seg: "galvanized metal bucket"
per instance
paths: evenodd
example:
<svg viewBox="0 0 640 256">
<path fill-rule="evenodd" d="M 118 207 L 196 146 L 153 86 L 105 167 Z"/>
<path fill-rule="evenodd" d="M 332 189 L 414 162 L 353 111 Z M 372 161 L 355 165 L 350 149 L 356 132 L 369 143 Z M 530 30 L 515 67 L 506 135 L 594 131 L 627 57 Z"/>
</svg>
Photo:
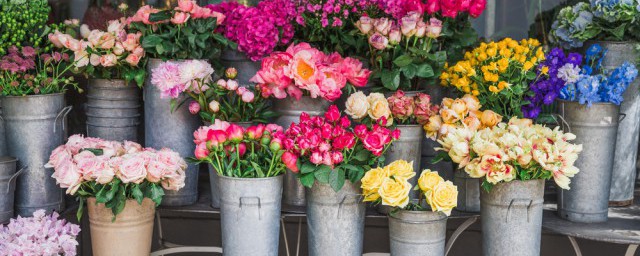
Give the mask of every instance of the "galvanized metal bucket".
<svg viewBox="0 0 640 256">
<path fill-rule="evenodd" d="M 364 226 L 365 214 L 365 205 L 362 201 L 362 193 L 360 190 L 360 182 L 354 184 L 347 180 L 341 190 L 336 192 L 327 184 L 315 183 L 312 188 L 308 188 L 306 193 L 307 201 L 307 220 L 309 256 L 334 256 L 338 255 L 347 256 L 361 256 L 363 252 Z"/>
<path fill-rule="evenodd" d="M 446 180 L 454 180 L 454 174 L 455 164 L 449 161 L 440 161 L 437 163 L 432 163 L 436 156 L 422 156 L 421 161 L 421 170 L 429 169 L 438 172 L 438 174 Z"/>
<path fill-rule="evenodd" d="M 638 145 L 640 129 L 640 87 L 640 79 L 636 79 L 627 89 L 623 95 L 624 100 L 620 106 L 620 111 L 625 117 L 619 122 L 615 147 L 615 155 L 611 182 L 609 204 L 612 206 L 627 206 L 633 204 L 634 189 L 636 173 L 635 168 L 638 150 Z M 602 61 L 602 67 L 608 70 L 612 70 L 622 65 L 626 60 L 630 63 L 635 63 L 638 57 L 635 47 L 636 43 L 632 42 L 590 41 L 585 44 L 585 49 L 596 43 L 603 47 L 607 52 Z"/>
<path fill-rule="evenodd" d="M 221 210 L 222 244 L 224 255 L 229 256 L 249 256 L 278 255 L 282 192 L 283 186 L 283 176 L 264 178 L 233 178 L 219 175 L 218 180 L 221 193 Z"/>
<path fill-rule="evenodd" d="M 443 99 L 447 97 L 451 97 L 452 93 L 451 89 L 443 86 L 437 85 L 429 85 L 426 89 L 426 93 L 431 96 L 431 103 L 436 105 L 440 105 Z M 426 137 L 426 134 L 423 134 L 422 143 L 422 157 L 434 157 L 438 154 L 435 149 L 436 147 L 440 147 L 440 144 L 436 141 Z M 427 169 L 428 167 L 424 164 L 421 169 Z"/>
<path fill-rule="evenodd" d="M 413 256 L 417 255 L 430 256 L 445 256 L 445 251 L 446 227 L 447 217 L 444 213 L 428 211 L 412 211 L 400 210 L 389 214 L 390 254 L 396 256 Z"/>
<path fill-rule="evenodd" d="M 2 156 L 0 159 L 0 223 L 5 223 L 9 221 L 14 215 L 14 203 L 16 184 L 16 180 L 19 175 L 24 171 L 24 168 L 16 172 L 17 163 L 18 159 L 11 157 L 6 157 Z"/>
<path fill-rule="evenodd" d="M 524 256 L 540 256 L 540 246 L 543 210 L 544 180 L 536 180 L 522 181 L 516 180 L 495 185 L 490 192 L 483 190 L 481 194 L 481 214 L 483 249 L 483 256 L 509 256 L 513 255 Z"/>
<path fill-rule="evenodd" d="M 87 135 L 91 137 L 96 137 L 108 140 L 119 141 L 133 141 L 138 142 L 138 129 L 141 115 L 140 90 L 132 83 L 127 84 L 124 80 L 116 79 L 112 80 L 102 79 L 90 79 L 88 86 L 87 95 L 88 101 L 86 105 L 87 125 Z"/>
<path fill-rule="evenodd" d="M 418 174 L 409 180 L 413 188 L 417 184 L 417 180 L 422 170 L 420 169 L 421 159 L 421 148 L 422 139 L 424 136 L 424 131 L 421 125 L 399 125 L 395 128 L 400 130 L 400 138 L 392 144 L 388 151 L 385 154 L 385 161 L 387 165 L 394 161 L 399 160 L 404 160 L 408 162 L 413 162 L 413 170 Z M 377 208 L 379 212 L 386 214 L 392 209 L 390 207 L 379 204 Z M 417 198 L 419 194 L 417 190 L 411 190 L 410 195 L 410 199 L 414 199 Z"/>
<path fill-rule="evenodd" d="M 88 214 L 90 226 L 92 253 L 95 256 L 117 256 L 121 255 L 134 256 L 148 256 L 151 249 L 155 212 L 155 203 L 148 198 L 144 199 L 141 204 L 132 199 L 126 201 L 125 207 L 121 213 L 117 215 L 114 222 L 112 210 L 106 207 L 103 203 L 97 204 L 95 198 L 89 198 L 87 201 Z"/>
<path fill-rule="evenodd" d="M 55 180 L 51 177 L 53 170 L 43 166 L 48 162 L 51 152 L 64 142 L 66 117 L 71 110 L 71 106 L 65 107 L 64 93 L 55 94 L 20 96 L 5 96 L 2 101 L 3 117 L 5 123 L 8 154 L 19 159 L 19 168 L 27 167 L 23 175 L 18 178 L 15 203 L 16 214 L 22 216 L 31 216 L 37 209 L 44 209 L 48 212 L 64 210 L 64 191 L 57 185 Z"/>
<path fill-rule="evenodd" d="M 608 103 L 595 103 L 590 107 L 569 101 L 558 101 L 559 112 L 564 119 L 563 130 L 575 134 L 576 138 L 573 143 L 582 144 L 583 148 L 575 165 L 581 171 L 571 179 L 571 190 L 558 189 L 558 213 L 560 217 L 571 221 L 588 223 L 597 222 L 603 222 L 607 221 L 609 195 L 616 139 L 618 128 L 619 106 Z"/>
<path fill-rule="evenodd" d="M 279 125 L 286 129 L 293 123 L 299 122 L 300 113 L 305 112 L 312 116 L 322 115 L 331 104 L 332 103 L 317 97 L 314 99 L 307 96 L 302 96 L 299 101 L 289 97 L 279 100 L 273 102 L 273 110 L 280 115 L 274 119 L 274 123 Z M 301 184 L 295 174 L 288 170 L 285 175 L 283 202 L 286 204 L 297 206 L 303 206 L 306 204 L 305 193 L 305 189 Z"/>
<path fill-rule="evenodd" d="M 248 85 L 250 84 L 249 80 L 260 70 L 261 66 L 261 61 L 253 61 L 247 57 L 245 53 L 240 52 L 237 50 L 227 48 L 221 52 L 220 60 L 221 64 L 226 68 L 233 67 L 237 69 L 238 73 L 236 79 L 240 85 Z"/>
<path fill-rule="evenodd" d="M 7 155 L 7 151 L 5 135 L 5 131 L 4 122 L 2 118 L 2 112 L 1 103 L 2 99 L 0 96 L 0 156 L 5 156 Z"/>
<path fill-rule="evenodd" d="M 480 194 L 481 186 L 480 188 L 481 181 L 476 178 L 472 178 L 463 170 L 454 170 L 454 177 L 453 182 L 458 188 L 458 200 L 456 210 L 460 211 L 477 213 L 481 211 Z"/>
<path fill-rule="evenodd" d="M 192 155 L 195 147 L 193 140 L 193 133 L 201 124 L 199 116 L 193 115 L 189 112 L 187 103 L 183 104 L 174 111 L 171 112 L 170 99 L 160 98 L 160 91 L 150 81 L 151 75 L 149 75 L 144 87 L 144 103 L 145 137 L 146 147 L 159 148 L 170 148 L 184 157 Z M 189 164 L 186 173 L 185 187 L 178 191 L 167 191 L 162 201 L 162 205 L 169 206 L 178 206 L 194 204 L 197 200 L 198 166 L 193 164 Z M 151 71 L 163 62 L 159 59 L 149 59 L 147 66 L 149 74 L 151 74 Z M 180 102 L 185 98 L 181 98 L 177 100 Z"/>
</svg>

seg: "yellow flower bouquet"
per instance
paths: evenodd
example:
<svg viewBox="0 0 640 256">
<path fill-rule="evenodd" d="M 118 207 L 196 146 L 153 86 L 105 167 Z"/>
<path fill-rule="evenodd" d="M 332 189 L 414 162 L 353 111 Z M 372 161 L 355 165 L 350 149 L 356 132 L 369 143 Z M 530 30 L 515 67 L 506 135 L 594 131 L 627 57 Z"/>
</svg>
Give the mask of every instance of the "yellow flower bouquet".
<svg viewBox="0 0 640 256">
<path fill-rule="evenodd" d="M 524 39 L 519 42 L 512 39 L 507 38 L 498 42 L 482 43 L 472 51 L 465 54 L 464 59 L 451 66 L 447 66 L 445 71 L 440 76 L 441 85 L 454 87 L 460 91 L 478 97 L 482 106 L 508 118 L 524 116 L 520 107 L 528 103 L 524 98 L 534 93 L 529 90 L 529 84 L 539 78 L 535 67 L 546 58 L 538 40 L 532 39 Z"/>
<path fill-rule="evenodd" d="M 457 199 L 458 191 L 456 186 L 450 181 L 446 181 L 435 172 L 427 169 L 423 171 L 418 180 L 418 184 L 414 189 L 408 180 L 416 175 L 413 169 L 413 164 L 404 160 L 397 160 L 382 168 L 374 168 L 367 172 L 361 180 L 364 198 L 364 202 L 374 202 L 400 209 L 413 210 L 422 210 L 425 208 L 421 205 L 423 197 L 433 212 L 439 211 L 449 216 L 453 208 L 457 207 Z M 420 190 L 420 198 L 417 203 L 410 202 L 409 195 L 412 189 Z"/>
</svg>

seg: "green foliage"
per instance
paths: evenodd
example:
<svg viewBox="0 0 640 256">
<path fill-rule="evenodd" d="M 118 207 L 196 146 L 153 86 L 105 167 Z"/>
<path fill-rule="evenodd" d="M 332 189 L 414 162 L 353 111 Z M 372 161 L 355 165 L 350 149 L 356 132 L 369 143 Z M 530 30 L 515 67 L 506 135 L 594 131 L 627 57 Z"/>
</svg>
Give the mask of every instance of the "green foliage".
<svg viewBox="0 0 640 256">
<path fill-rule="evenodd" d="M 0 56 L 6 54 L 8 47 L 13 46 L 21 47 L 24 46 L 31 46 L 35 48 L 41 48 L 45 51 L 51 50 L 48 46 L 48 41 L 46 37 L 48 33 L 46 24 L 49 17 L 50 8 L 46 0 L 30 0 L 26 1 L 6 0 L 0 0 L 0 7 L 2 11 L 0 11 Z"/>
<path fill-rule="evenodd" d="M 78 220 L 82 217 L 86 203 L 87 198 L 94 197 L 96 198 L 96 203 L 104 203 L 107 208 L 111 209 L 114 216 L 113 221 L 117 218 L 117 215 L 123 211 L 127 200 L 134 199 L 141 205 L 144 198 L 149 198 L 158 206 L 161 202 L 164 195 L 164 190 L 159 184 L 151 183 L 146 180 L 140 184 L 130 183 L 122 183 L 119 179 L 115 178 L 112 181 L 106 184 L 100 184 L 94 181 L 82 183 L 77 193 L 78 194 L 79 206 L 76 216 Z"/>
</svg>

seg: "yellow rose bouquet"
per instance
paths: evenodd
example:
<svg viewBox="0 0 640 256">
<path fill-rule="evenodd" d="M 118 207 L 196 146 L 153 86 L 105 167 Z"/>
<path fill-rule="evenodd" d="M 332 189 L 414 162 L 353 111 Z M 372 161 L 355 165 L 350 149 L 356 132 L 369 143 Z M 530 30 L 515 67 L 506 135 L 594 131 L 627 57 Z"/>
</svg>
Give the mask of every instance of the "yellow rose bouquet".
<svg viewBox="0 0 640 256">
<path fill-rule="evenodd" d="M 397 209 L 414 210 L 422 210 L 426 209 L 421 205 L 423 197 L 433 212 L 437 211 L 442 212 L 448 216 L 451 212 L 453 208 L 457 206 L 457 199 L 458 191 L 456 186 L 450 181 L 446 181 L 435 172 L 428 170 L 424 170 L 418 180 L 418 184 L 414 189 L 408 180 L 412 178 L 416 175 L 413 169 L 413 164 L 403 160 L 397 160 L 382 168 L 379 167 L 372 169 L 365 174 L 361 180 L 361 188 L 363 188 L 364 202 L 372 202 L 397 208 Z M 421 190 L 420 197 L 417 203 L 410 202 L 409 195 L 412 189 Z"/>
<path fill-rule="evenodd" d="M 489 192 L 493 186 L 501 182 L 508 182 L 514 180 L 553 179 L 560 188 L 569 189 L 570 178 L 580 171 L 574 164 L 578 157 L 578 153 L 582 151 L 582 145 L 576 145 L 568 142 L 575 139 L 575 135 L 570 133 L 564 133 L 557 128 L 553 129 L 540 125 L 534 125 L 530 119 L 519 119 L 514 117 L 507 123 L 501 123 L 492 128 L 487 128 L 475 131 L 467 127 L 454 128 L 446 135 L 438 141 L 442 147 L 437 149 L 446 152 L 451 159 L 462 169 L 473 178 L 483 178 L 482 187 Z"/>
<path fill-rule="evenodd" d="M 521 107 L 529 103 L 526 99 L 527 95 L 532 97 L 533 93 L 529 88 L 530 84 L 540 78 L 543 73 L 538 74 L 535 67 L 546 58 L 538 40 L 532 39 L 524 39 L 519 42 L 509 38 L 497 42 L 483 43 L 472 51 L 465 54 L 464 59 L 447 68 L 440 76 L 442 86 L 453 86 L 460 91 L 477 97 L 484 108 L 492 110 L 498 114 L 507 118 L 524 116 Z"/>
</svg>

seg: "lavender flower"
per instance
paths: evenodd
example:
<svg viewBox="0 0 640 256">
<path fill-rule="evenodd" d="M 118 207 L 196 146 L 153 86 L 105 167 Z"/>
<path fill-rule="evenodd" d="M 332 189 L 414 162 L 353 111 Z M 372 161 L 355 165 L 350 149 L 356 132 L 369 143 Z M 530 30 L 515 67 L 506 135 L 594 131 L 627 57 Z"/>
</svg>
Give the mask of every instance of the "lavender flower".
<svg viewBox="0 0 640 256">
<path fill-rule="evenodd" d="M 0 255 L 66 255 L 71 256 L 76 255 L 76 248 L 78 244 L 76 237 L 80 231 L 79 225 L 69 223 L 65 220 L 58 220 L 59 216 L 55 211 L 52 215 L 45 215 L 45 210 L 39 210 L 35 212 L 33 217 L 26 218 L 20 217 L 11 220 L 9 224 L 0 228 Z"/>
<path fill-rule="evenodd" d="M 561 79 L 566 83 L 569 84 L 577 82 L 580 76 L 580 70 L 579 66 L 575 65 L 572 63 L 567 63 L 558 69 L 557 77 Z"/>
</svg>

